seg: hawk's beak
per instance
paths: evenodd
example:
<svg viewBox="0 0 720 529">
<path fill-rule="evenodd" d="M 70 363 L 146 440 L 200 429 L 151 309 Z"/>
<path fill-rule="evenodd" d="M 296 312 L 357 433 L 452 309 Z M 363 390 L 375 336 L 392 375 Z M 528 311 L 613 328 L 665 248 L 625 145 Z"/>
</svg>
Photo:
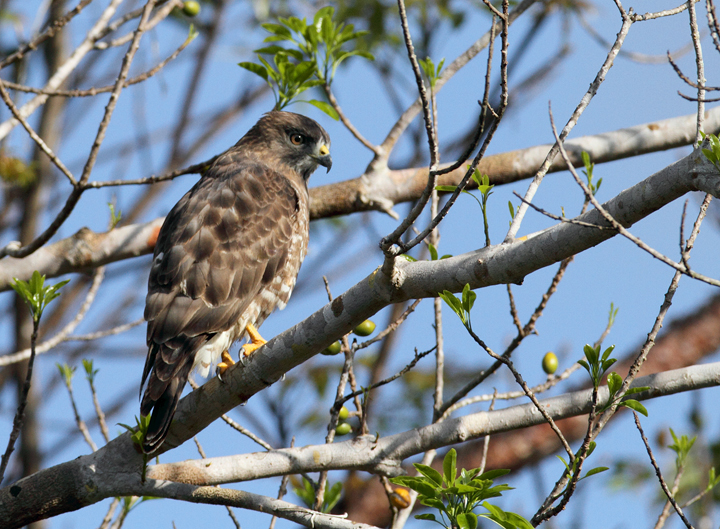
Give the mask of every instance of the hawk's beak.
<svg viewBox="0 0 720 529">
<path fill-rule="evenodd" d="M 319 155 L 315 159 L 317 163 L 327 168 L 328 173 L 332 166 L 332 159 L 328 147 L 324 144 L 322 144 L 319 149 Z"/>
</svg>

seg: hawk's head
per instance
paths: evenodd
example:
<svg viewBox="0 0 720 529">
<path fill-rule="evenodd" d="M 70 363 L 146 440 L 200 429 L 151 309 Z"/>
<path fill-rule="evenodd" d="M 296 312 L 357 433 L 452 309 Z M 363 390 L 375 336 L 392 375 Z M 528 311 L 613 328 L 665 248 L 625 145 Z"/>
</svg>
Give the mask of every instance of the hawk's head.
<svg viewBox="0 0 720 529">
<path fill-rule="evenodd" d="M 332 161 L 329 150 L 330 140 L 326 131 L 315 121 L 305 116 L 289 112 L 279 111 L 273 111 L 264 115 L 250 131 L 238 142 L 238 146 L 253 147 L 264 149 L 268 149 L 277 160 L 293 169 L 306 181 L 319 165 L 325 166 L 329 172 L 332 165 Z"/>
</svg>

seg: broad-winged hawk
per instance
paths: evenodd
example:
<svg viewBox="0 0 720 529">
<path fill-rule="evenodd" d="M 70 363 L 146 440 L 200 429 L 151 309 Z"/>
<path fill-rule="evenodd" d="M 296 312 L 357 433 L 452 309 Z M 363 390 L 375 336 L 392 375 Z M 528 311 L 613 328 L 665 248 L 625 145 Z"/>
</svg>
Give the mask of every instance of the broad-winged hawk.
<svg viewBox="0 0 720 529">
<path fill-rule="evenodd" d="M 193 368 L 204 377 L 221 358 L 231 361 L 226 351 L 233 342 L 248 334 L 253 345 L 246 345 L 246 353 L 265 343 L 255 330 L 276 307 L 284 308 L 294 287 L 299 268 L 307 249 L 309 216 L 307 180 L 319 164 L 330 170 L 329 138 L 324 129 L 312 119 L 294 113 L 274 111 L 263 116 L 237 144 L 220 156 L 195 185 L 174 207 L 166 218 L 158 236 L 150 273 L 146 307 L 148 353 L 142 377 L 141 391 L 147 381 L 141 404 L 141 415 L 152 413 L 143 448 L 146 453 L 154 452 L 164 440 L 185 384 Z"/>
</svg>

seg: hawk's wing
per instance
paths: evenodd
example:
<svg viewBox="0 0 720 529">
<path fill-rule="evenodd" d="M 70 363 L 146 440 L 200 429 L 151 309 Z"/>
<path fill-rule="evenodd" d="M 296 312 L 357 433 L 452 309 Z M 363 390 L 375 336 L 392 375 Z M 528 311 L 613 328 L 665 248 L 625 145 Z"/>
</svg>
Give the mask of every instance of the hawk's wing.
<svg viewBox="0 0 720 529">
<path fill-rule="evenodd" d="M 145 310 L 149 351 L 141 382 L 149 381 L 140 407 L 144 416 L 154 408 L 145 446 L 152 448 L 153 437 L 158 445 L 163 439 L 193 364 L 196 351 L 216 334 L 231 329 L 263 286 L 271 282 L 287 260 L 299 198 L 289 181 L 277 172 L 231 151 L 217 161 L 204 177 L 183 197 L 167 216 L 156 243 Z"/>
</svg>

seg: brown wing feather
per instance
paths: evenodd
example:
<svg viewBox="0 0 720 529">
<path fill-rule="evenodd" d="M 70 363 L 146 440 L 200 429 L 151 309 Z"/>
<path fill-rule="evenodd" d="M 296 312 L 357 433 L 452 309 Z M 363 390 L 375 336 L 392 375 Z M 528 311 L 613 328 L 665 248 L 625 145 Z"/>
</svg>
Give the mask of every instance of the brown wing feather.
<svg viewBox="0 0 720 529">
<path fill-rule="evenodd" d="M 271 281 L 287 259 L 299 197 L 288 180 L 268 167 L 243 157 L 241 153 L 231 150 L 220 158 L 206 174 L 176 205 L 165 220 L 157 241 L 150 275 L 145 314 L 149 350 L 141 382 L 149 381 L 141 404 L 141 414 L 146 415 L 154 408 L 145 444 L 146 451 L 150 452 L 162 442 L 194 361 L 195 354 L 213 335 L 230 329 L 262 288 Z"/>
</svg>

